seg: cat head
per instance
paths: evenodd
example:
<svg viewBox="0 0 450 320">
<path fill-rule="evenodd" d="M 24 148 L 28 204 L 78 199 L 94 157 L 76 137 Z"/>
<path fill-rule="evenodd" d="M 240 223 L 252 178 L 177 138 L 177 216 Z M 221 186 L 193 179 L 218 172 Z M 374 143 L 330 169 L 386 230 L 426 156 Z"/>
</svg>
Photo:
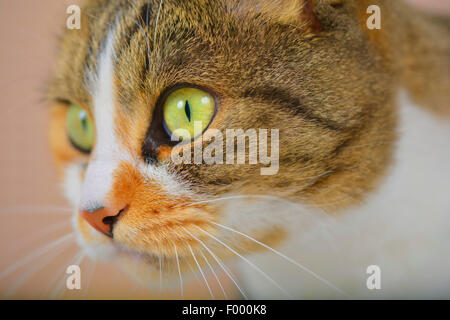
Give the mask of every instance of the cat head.
<svg viewBox="0 0 450 320">
<path fill-rule="evenodd" d="M 74 219 L 80 242 L 92 256 L 112 259 L 147 281 L 158 273 L 160 257 L 175 273 L 178 261 L 188 260 L 201 251 L 221 259 L 232 254 L 227 246 L 257 250 L 258 246 L 247 238 L 226 230 L 223 226 L 237 228 L 253 238 L 271 244 L 281 241 L 290 231 L 278 214 L 282 205 L 276 198 L 331 212 L 356 204 L 373 189 L 390 161 L 395 124 L 391 67 L 377 41 L 371 41 L 361 18 L 366 11 L 354 1 L 263 1 L 179 1 L 165 0 L 105 1 L 89 1 L 82 9 L 81 29 L 67 31 L 62 40 L 61 53 L 49 94 L 52 106 L 51 142 L 67 195 L 76 210 Z M 195 161 L 195 152 L 222 137 L 225 145 L 228 129 L 240 129 L 252 137 L 244 140 L 244 164 L 237 163 L 238 147 L 224 145 L 222 162 Z M 175 163 L 172 157 L 180 144 L 170 138 L 179 127 L 192 134 L 194 125 L 192 120 L 199 120 L 199 133 L 182 140 L 183 154 L 191 155 L 191 162 Z M 271 163 L 260 161 L 261 140 L 265 141 L 268 153 L 276 155 Z M 209 155 L 220 160 L 220 149 Z M 259 149 L 251 149 L 250 143 L 254 138 Z M 262 169 L 276 168 L 266 175 Z M 257 163 L 248 163 L 254 155 Z M 294 209 L 289 214 L 298 215 Z"/>
</svg>

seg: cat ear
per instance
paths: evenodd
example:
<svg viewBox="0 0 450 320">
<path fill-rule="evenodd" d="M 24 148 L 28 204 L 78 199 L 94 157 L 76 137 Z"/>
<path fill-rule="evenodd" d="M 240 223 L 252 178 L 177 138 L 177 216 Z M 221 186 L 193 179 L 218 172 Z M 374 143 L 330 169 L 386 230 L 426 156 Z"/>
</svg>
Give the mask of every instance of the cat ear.
<svg viewBox="0 0 450 320">
<path fill-rule="evenodd" d="M 314 12 L 315 7 L 318 2 L 317 0 L 227 0 L 227 6 L 232 12 L 244 18 L 257 15 L 282 24 L 287 24 L 300 26 L 307 29 L 314 30 L 320 30 L 320 25 Z M 346 0 L 320 0 L 331 5 L 339 5 Z"/>
</svg>

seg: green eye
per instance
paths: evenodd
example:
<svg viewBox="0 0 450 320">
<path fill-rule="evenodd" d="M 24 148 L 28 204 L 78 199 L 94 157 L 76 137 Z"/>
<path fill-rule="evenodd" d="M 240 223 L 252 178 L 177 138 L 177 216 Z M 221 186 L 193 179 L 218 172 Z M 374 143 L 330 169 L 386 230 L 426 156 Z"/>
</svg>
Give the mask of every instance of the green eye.
<svg viewBox="0 0 450 320">
<path fill-rule="evenodd" d="M 94 140 L 94 128 L 93 123 L 89 115 L 83 108 L 76 104 L 71 104 L 68 110 L 66 120 L 66 125 L 69 138 L 74 146 L 81 151 L 86 153 L 90 152 L 93 146 Z"/>
<path fill-rule="evenodd" d="M 206 92 L 200 89 L 189 87 L 178 89 L 170 93 L 164 102 L 163 111 L 164 122 L 169 134 L 173 134 L 177 136 L 176 130 L 181 129 L 188 131 L 192 139 L 200 135 L 209 125 L 215 113 L 215 102 L 213 97 Z M 194 131 L 195 123 L 198 129 Z"/>
</svg>

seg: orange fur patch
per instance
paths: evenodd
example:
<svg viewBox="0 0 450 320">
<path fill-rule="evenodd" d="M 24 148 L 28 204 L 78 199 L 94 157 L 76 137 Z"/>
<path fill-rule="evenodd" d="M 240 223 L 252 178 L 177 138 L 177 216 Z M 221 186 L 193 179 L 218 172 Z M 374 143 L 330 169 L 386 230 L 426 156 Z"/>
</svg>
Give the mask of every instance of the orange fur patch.
<svg viewBox="0 0 450 320">
<path fill-rule="evenodd" d="M 174 245 L 181 249 L 179 254 L 189 254 L 187 243 L 193 247 L 198 247 L 200 244 L 186 233 L 183 228 L 190 230 L 190 232 L 198 234 L 198 238 L 204 238 L 195 227 L 199 227 L 214 234 L 214 229 L 209 223 L 217 219 L 216 211 L 204 204 L 192 204 L 193 200 L 184 196 L 175 197 L 167 193 L 159 186 L 157 181 L 151 181 L 147 179 L 131 164 L 127 162 L 122 162 L 115 171 L 113 185 L 107 201 L 111 206 L 116 207 L 128 205 L 128 210 L 122 214 L 114 227 L 114 237 L 116 241 L 136 250 L 169 256 L 174 256 Z"/>
</svg>

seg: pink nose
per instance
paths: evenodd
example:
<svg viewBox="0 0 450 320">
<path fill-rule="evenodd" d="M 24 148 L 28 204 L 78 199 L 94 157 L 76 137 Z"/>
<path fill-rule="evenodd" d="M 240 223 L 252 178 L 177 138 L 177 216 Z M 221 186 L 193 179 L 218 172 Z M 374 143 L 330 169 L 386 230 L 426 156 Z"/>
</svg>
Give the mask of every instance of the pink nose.
<svg viewBox="0 0 450 320">
<path fill-rule="evenodd" d="M 81 216 L 93 227 L 100 232 L 112 237 L 112 232 L 113 226 L 119 217 L 127 208 L 127 206 L 119 209 L 107 207 L 101 208 L 91 212 L 82 210 L 80 212 Z"/>
</svg>

